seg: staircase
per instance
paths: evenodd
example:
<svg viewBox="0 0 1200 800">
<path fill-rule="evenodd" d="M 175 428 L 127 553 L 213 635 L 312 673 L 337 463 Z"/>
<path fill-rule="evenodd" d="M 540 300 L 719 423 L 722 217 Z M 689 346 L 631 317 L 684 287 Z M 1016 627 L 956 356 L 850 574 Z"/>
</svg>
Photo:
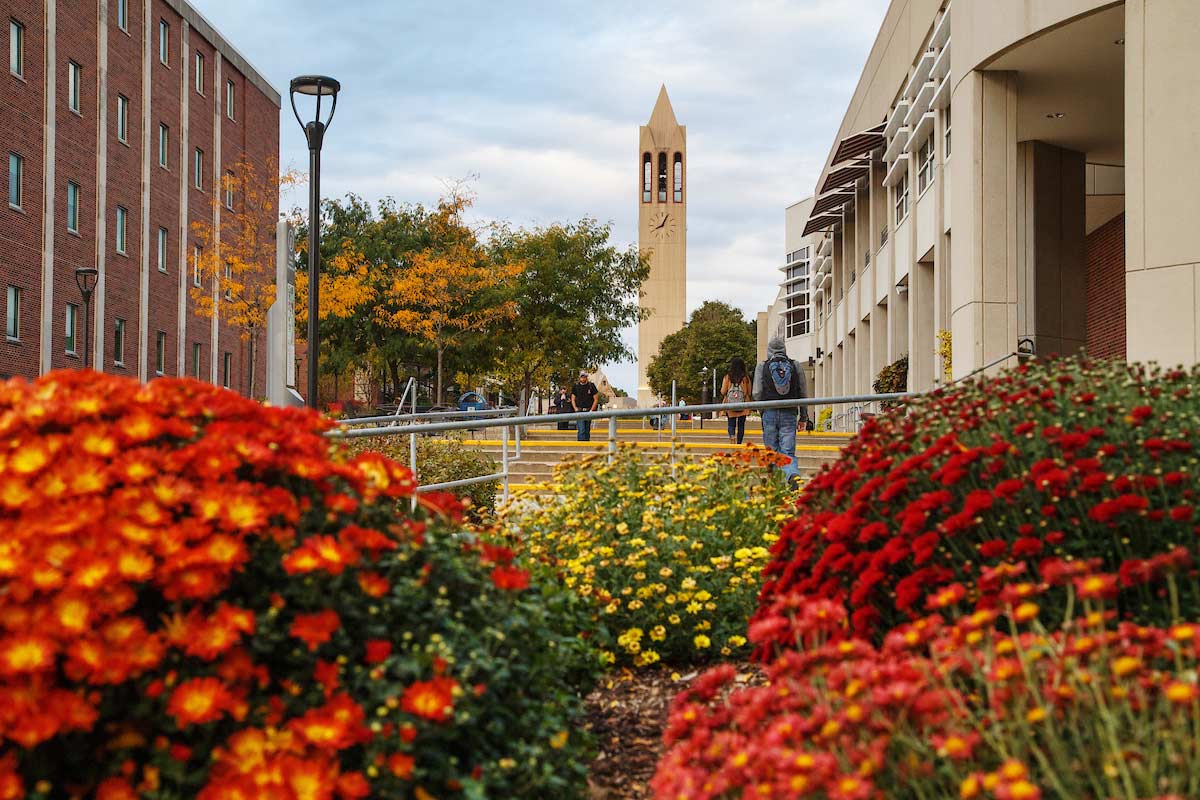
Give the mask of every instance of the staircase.
<svg viewBox="0 0 1200 800">
<path fill-rule="evenodd" d="M 527 426 L 521 436 L 521 457 L 515 461 L 516 441 L 512 430 L 508 436 L 510 491 L 539 492 L 550 488 L 554 467 L 565 460 L 590 455 L 602 455 L 607 451 L 608 426 L 604 420 L 598 425 L 593 425 L 591 442 L 577 442 L 575 430 L 558 431 L 554 423 Z M 721 452 L 729 452 L 751 444 L 762 445 L 761 425 L 757 419 L 747 420 L 744 446 L 730 445 L 726 432 L 725 419 L 706 420 L 702 429 L 699 421 L 678 421 L 674 454 L 677 460 L 697 460 Z M 823 464 L 836 460 L 842 447 L 850 439 L 850 434 L 825 432 L 819 433 L 799 432 L 796 445 L 797 466 L 804 477 L 814 474 Z M 670 430 L 658 431 L 636 420 L 618 421 L 617 440 L 620 445 L 633 445 L 651 453 L 669 454 L 671 450 Z M 478 432 L 487 438 L 465 439 L 462 444 L 486 453 L 499 462 L 503 453 L 502 428 Z"/>
</svg>

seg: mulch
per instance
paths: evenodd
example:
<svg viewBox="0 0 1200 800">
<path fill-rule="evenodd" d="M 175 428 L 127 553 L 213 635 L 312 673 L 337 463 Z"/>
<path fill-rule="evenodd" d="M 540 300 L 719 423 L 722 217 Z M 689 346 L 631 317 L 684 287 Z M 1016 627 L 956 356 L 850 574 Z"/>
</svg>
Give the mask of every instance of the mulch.
<svg viewBox="0 0 1200 800">
<path fill-rule="evenodd" d="M 640 800 L 651 797 L 649 784 L 663 751 L 662 736 L 672 699 L 689 685 L 700 673 L 694 669 L 685 671 L 663 666 L 635 670 L 617 670 L 603 677 L 599 685 L 587 698 L 587 718 L 585 726 L 594 736 L 598 753 L 591 766 L 589 781 L 590 800 Z M 738 684 L 756 683 L 762 674 L 756 665 L 739 664 Z"/>
</svg>

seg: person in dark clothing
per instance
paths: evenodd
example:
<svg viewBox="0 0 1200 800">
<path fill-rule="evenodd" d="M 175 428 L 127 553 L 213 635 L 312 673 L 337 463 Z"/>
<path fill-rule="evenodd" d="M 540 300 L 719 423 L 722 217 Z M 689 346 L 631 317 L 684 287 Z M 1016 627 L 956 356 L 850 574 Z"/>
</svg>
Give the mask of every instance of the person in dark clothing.
<svg viewBox="0 0 1200 800">
<path fill-rule="evenodd" d="M 755 401 L 805 398 L 807 394 L 804 374 L 799 364 L 787 355 L 784 337 L 777 334 L 767 342 L 767 359 L 756 366 L 753 381 L 753 393 Z M 792 461 L 783 471 L 790 479 L 800 480 L 795 458 L 795 445 L 797 424 L 807 421 L 807 410 L 802 405 L 797 408 L 777 408 L 763 410 L 762 417 L 764 446 L 788 457 Z"/>
<path fill-rule="evenodd" d="M 723 403 L 740 403 L 749 401 L 752 389 L 750 379 L 747 373 L 743 359 L 738 356 L 731 359 L 728 371 L 724 377 L 721 388 L 721 397 Z M 746 419 L 750 412 L 746 410 L 724 412 L 727 417 L 728 436 L 731 444 L 742 444 L 744 439 Z"/>
<path fill-rule="evenodd" d="M 587 372 L 581 372 L 577 383 L 572 387 L 571 400 L 573 410 L 579 412 L 585 412 L 596 411 L 599 393 L 597 387 L 590 380 Z M 577 441 L 590 441 L 591 420 L 579 420 L 577 424 Z"/>
<path fill-rule="evenodd" d="M 573 410 L 571 404 L 570 395 L 565 387 L 560 389 L 554 401 L 554 409 L 556 413 L 561 414 L 568 413 Z M 565 421 L 559 421 L 557 424 L 557 430 L 568 430 L 570 423 Z"/>
</svg>

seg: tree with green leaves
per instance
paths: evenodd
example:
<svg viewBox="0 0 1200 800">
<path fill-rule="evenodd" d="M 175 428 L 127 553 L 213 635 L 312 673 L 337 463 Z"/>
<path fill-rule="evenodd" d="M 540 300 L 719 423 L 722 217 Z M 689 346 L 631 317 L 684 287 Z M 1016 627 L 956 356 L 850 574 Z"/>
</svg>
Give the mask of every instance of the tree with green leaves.
<svg viewBox="0 0 1200 800">
<path fill-rule="evenodd" d="M 705 386 L 712 387 L 712 370 L 716 370 L 718 387 L 731 359 L 736 356 L 743 358 L 749 371 L 753 369 L 757 347 L 756 322 L 744 320 L 740 310 L 720 301 L 707 301 L 693 312 L 687 324 L 680 330 L 664 338 L 656 355 L 652 358 L 647 370 L 647 376 L 652 390 L 657 394 L 670 398 L 672 381 L 676 381 L 677 397 L 691 403 L 699 403 Z"/>
</svg>

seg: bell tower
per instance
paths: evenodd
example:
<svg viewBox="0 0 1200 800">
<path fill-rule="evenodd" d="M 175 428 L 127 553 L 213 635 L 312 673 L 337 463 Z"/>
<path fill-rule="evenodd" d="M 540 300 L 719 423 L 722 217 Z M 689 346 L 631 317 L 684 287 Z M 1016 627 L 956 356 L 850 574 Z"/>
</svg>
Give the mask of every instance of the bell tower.
<svg viewBox="0 0 1200 800">
<path fill-rule="evenodd" d="M 686 128 L 678 124 L 664 84 L 660 90 L 648 123 L 640 127 L 638 163 L 639 250 L 649 258 L 650 273 L 642 288 L 641 306 L 650 311 L 650 316 L 638 324 L 638 405 L 644 407 L 653 405 L 655 398 L 650 388 L 646 372 L 651 358 L 657 354 L 661 342 L 668 335 L 681 329 L 686 320 L 686 249 L 687 169 Z"/>
</svg>

